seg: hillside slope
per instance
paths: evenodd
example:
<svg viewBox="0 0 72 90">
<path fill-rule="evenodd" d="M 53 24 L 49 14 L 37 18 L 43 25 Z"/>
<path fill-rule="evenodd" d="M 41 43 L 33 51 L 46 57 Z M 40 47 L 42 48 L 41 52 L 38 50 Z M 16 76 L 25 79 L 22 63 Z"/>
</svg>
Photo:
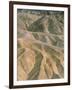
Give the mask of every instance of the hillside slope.
<svg viewBox="0 0 72 90">
<path fill-rule="evenodd" d="M 48 11 L 32 10 L 18 10 L 17 17 L 17 49 L 17 67 L 17 80 L 32 80 L 47 79 L 51 79 L 64 78 L 64 12 L 59 11 Z"/>
</svg>

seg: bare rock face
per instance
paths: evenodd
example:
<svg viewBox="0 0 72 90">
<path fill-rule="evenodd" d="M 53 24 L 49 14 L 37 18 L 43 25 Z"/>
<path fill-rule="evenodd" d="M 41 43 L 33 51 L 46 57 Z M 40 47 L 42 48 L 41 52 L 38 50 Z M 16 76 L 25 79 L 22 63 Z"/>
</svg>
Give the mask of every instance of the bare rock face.
<svg viewBox="0 0 72 90">
<path fill-rule="evenodd" d="M 22 10 L 17 12 L 17 80 L 36 80 L 49 79 L 53 79 L 64 78 L 64 12 L 62 11 L 48 11 L 32 10 Z"/>
</svg>

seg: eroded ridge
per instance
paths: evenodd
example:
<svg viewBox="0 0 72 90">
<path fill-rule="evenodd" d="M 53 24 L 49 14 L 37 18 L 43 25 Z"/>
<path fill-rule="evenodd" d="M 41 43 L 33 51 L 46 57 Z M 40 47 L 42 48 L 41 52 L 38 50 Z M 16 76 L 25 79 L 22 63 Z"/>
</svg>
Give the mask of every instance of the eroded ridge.
<svg viewBox="0 0 72 90">
<path fill-rule="evenodd" d="M 17 15 L 17 80 L 32 80 L 49 79 L 53 79 L 64 78 L 64 12 L 60 11 L 48 11 L 32 10 L 18 10 Z"/>
</svg>

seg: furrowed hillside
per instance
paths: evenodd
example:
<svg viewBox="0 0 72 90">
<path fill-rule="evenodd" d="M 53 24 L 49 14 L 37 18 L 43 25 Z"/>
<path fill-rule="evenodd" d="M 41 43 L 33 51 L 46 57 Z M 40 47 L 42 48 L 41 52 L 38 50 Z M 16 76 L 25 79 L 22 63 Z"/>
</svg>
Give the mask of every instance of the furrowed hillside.
<svg viewBox="0 0 72 90">
<path fill-rule="evenodd" d="M 64 78 L 64 12 L 60 11 L 52 11 L 34 10 L 20 10 L 20 8 L 17 12 L 17 80 L 34 80 L 49 79 L 53 79 Z"/>
</svg>

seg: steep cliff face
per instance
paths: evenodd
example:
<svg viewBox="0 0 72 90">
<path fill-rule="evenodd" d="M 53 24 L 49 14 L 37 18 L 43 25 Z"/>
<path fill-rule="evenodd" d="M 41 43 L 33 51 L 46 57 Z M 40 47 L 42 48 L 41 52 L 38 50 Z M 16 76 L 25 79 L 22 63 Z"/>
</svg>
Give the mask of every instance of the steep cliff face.
<svg viewBox="0 0 72 90">
<path fill-rule="evenodd" d="M 32 80 L 47 79 L 51 79 L 64 78 L 64 12 L 60 11 L 51 11 L 29 10 L 18 10 L 17 17 L 17 80 Z"/>
</svg>

